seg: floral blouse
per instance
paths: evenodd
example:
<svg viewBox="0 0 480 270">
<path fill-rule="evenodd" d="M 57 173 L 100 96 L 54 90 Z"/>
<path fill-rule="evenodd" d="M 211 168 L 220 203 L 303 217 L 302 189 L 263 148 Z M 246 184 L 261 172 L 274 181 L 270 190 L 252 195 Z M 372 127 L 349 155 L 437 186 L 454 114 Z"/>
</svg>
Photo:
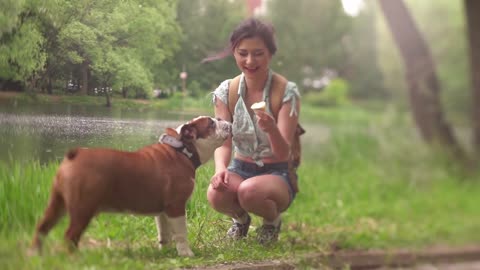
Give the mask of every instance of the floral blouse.
<svg viewBox="0 0 480 270">
<path fill-rule="evenodd" d="M 234 110 L 232 129 L 234 150 L 241 155 L 252 158 L 259 166 L 263 166 L 262 158 L 271 157 L 273 156 L 269 140 L 267 134 L 258 127 L 255 114 L 250 115 L 244 100 L 245 90 L 245 84 L 244 75 L 242 72 L 238 90 L 239 97 Z M 296 103 L 300 96 L 297 86 L 293 81 L 287 83 L 282 103 L 292 101 L 292 108 L 289 116 L 298 115 L 296 108 Z M 218 99 L 228 106 L 228 95 L 230 78 L 221 83 L 213 93 L 213 103 L 217 102 Z M 263 91 L 263 99 L 267 104 L 266 109 L 271 115 L 269 100 L 266 98 L 272 81 L 272 71 L 270 71 L 268 77 L 267 83 Z"/>
</svg>

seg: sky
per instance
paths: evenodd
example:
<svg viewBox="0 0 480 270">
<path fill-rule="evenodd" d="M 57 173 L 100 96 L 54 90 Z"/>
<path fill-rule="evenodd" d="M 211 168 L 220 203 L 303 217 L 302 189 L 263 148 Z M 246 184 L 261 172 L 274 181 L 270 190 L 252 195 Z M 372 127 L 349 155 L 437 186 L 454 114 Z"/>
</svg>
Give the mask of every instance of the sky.
<svg viewBox="0 0 480 270">
<path fill-rule="evenodd" d="M 342 0 L 342 2 L 343 8 L 346 14 L 353 17 L 357 16 L 358 14 L 364 6 L 364 0 Z M 270 0 L 263 0 L 261 5 L 255 9 L 255 14 L 257 15 L 266 13 L 267 3 Z M 248 2 L 251 4 L 258 1 L 254 0 L 250 0 Z"/>
<path fill-rule="evenodd" d="M 342 4 L 345 12 L 352 17 L 357 16 L 360 11 L 364 6 L 364 4 L 363 0 L 342 0 Z"/>
</svg>

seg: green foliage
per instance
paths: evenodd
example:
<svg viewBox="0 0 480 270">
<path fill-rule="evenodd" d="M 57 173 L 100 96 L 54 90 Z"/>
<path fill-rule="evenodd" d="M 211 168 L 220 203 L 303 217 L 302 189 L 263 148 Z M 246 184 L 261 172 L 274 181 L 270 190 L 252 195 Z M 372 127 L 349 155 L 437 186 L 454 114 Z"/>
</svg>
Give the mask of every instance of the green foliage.
<svg viewBox="0 0 480 270">
<path fill-rule="evenodd" d="M 6 168 L 7 164 L 1 164 L 2 168 L 0 175 L 1 183 L 0 194 L 2 202 L 0 205 L 0 231 L 6 232 L 15 228 L 28 228 L 36 222 L 37 214 L 43 211 L 43 206 L 38 204 L 36 200 L 46 202 L 50 188 L 48 183 L 52 180 L 57 164 L 52 164 L 44 166 L 36 162 L 14 162 L 14 164 L 9 164 L 7 171 Z"/>
<path fill-rule="evenodd" d="M 349 103 L 349 98 L 348 100 L 349 92 L 349 85 L 347 81 L 340 79 L 333 79 L 322 91 L 311 91 L 302 97 L 305 102 L 312 105 L 323 106 L 334 106 L 345 105 Z"/>
<path fill-rule="evenodd" d="M 138 58 L 132 57 L 128 55 L 128 51 L 124 49 L 124 53 L 118 52 L 120 53 L 116 55 L 120 58 L 115 64 L 116 70 L 116 78 L 113 84 L 113 88 L 118 90 L 123 89 L 128 89 L 136 91 L 129 91 L 127 96 L 132 97 L 141 96 L 142 94 L 146 97 L 151 97 L 152 91 L 149 90 L 153 88 L 153 81 L 151 72 L 140 62 Z"/>
<path fill-rule="evenodd" d="M 76 33 L 67 30 L 67 35 L 74 45 L 69 47 L 69 43 L 60 40 L 61 44 L 67 45 L 71 53 L 75 55 L 84 55 L 81 60 L 90 62 L 93 73 L 102 86 L 109 86 L 114 85 L 123 91 L 134 90 L 134 96 L 150 97 L 154 79 L 152 75 L 154 67 L 162 63 L 167 56 L 172 54 L 176 47 L 176 40 L 178 40 L 178 28 L 172 15 L 175 6 L 169 1 L 159 3 L 153 2 L 149 3 L 134 1 L 121 2 L 111 1 L 104 1 L 94 5 L 90 14 L 79 21 L 72 21 Z M 86 35 L 82 33 L 81 28 L 74 26 L 76 24 L 84 24 L 89 30 Z M 77 32 L 82 39 L 77 40 Z M 170 41 L 165 44 L 165 40 Z"/>
<path fill-rule="evenodd" d="M 346 60 L 346 50 L 340 43 L 342 39 L 350 30 L 352 26 L 352 20 L 343 11 L 342 6 L 340 1 L 299 0 L 297 1 L 280 0 L 276 1 L 270 1 L 268 8 L 269 12 L 267 16 L 271 20 L 275 27 L 279 51 L 272 62 L 273 69 L 288 76 L 288 78 L 299 83 L 303 81 L 304 77 L 308 76 L 316 78 L 322 75 L 325 68 L 330 68 L 336 70 L 341 70 Z"/>
<path fill-rule="evenodd" d="M 39 30 L 33 22 L 26 22 L 19 27 L 14 34 L 6 34 L 1 38 L 9 41 L 0 44 L 0 78 L 20 81 L 25 83 L 29 79 L 44 66 L 46 59 L 46 53 L 42 51 L 42 47 L 45 41 Z"/>
<path fill-rule="evenodd" d="M 431 0 L 419 1 L 407 0 L 406 4 L 419 30 L 427 42 L 435 62 L 437 74 L 441 84 L 441 96 L 447 117 L 458 115 L 465 119 L 470 118 L 469 113 L 471 109 L 470 94 L 470 81 L 468 68 L 467 40 L 465 26 L 465 19 L 462 1 L 455 1 L 443 0 L 437 1 Z M 385 85 L 392 96 L 396 98 L 397 102 L 408 103 L 403 63 L 396 46 L 386 26 L 380 10 L 376 9 L 379 16 L 377 22 L 379 59 L 382 69 Z"/>
<path fill-rule="evenodd" d="M 45 29 L 43 23 L 51 19 L 49 11 L 55 4 L 53 0 L 43 0 L 13 1 L 7 0 L 1 2 L 0 14 L 0 79 L 19 81 L 26 85 L 26 88 L 35 87 L 34 83 L 36 79 L 41 78 L 42 73 L 45 65 L 48 60 L 48 52 L 44 49 L 49 40 L 45 37 Z"/>
<path fill-rule="evenodd" d="M 71 64 L 80 64 L 85 61 L 93 57 L 93 53 L 97 46 L 97 37 L 94 29 L 83 23 L 78 21 L 73 21 L 63 27 L 59 34 L 58 39 L 59 44 L 62 51 L 63 51 L 66 58 Z"/>
<path fill-rule="evenodd" d="M 0 24 L 6 33 L 2 35 L 0 66 L 2 71 L 1 78 L 25 81 L 38 73 L 43 73 L 39 77 L 44 85 L 50 80 L 60 80 L 64 82 L 71 79 L 81 80 L 85 73 L 91 72 L 90 88 L 118 86 L 124 91 L 133 90 L 136 96 L 147 97 L 151 95 L 155 78 L 155 70 L 179 49 L 180 30 L 176 21 L 176 1 L 112 1 L 108 0 L 96 1 L 87 0 L 73 1 L 66 0 L 54 1 L 31 1 L 19 2 L 3 12 L 8 16 Z M 9 29 L 13 29 L 10 34 Z"/>
<path fill-rule="evenodd" d="M 378 51 L 379 42 L 378 33 L 376 26 L 376 22 L 379 18 L 379 14 L 376 14 L 373 1 L 365 1 L 365 8 L 353 20 L 351 31 L 346 35 L 342 42 L 346 49 L 348 56 L 346 64 L 345 78 L 350 82 L 350 96 L 358 100 L 377 99 L 384 100 L 392 95 L 385 89 L 383 75 L 380 69 Z"/>
<path fill-rule="evenodd" d="M 189 95 L 190 95 L 194 97 L 199 97 L 199 96 L 204 94 L 205 92 L 201 86 L 201 85 L 198 81 L 194 80 L 192 81 L 190 81 L 187 88 L 188 90 Z"/>
<path fill-rule="evenodd" d="M 97 1 L 87 0 L 5 0 L 0 2 L 0 80 L 19 80 L 39 91 L 51 83 L 56 93 L 64 92 L 66 82 L 72 79 L 83 85 L 84 75 L 88 80 L 90 89 L 105 84 L 114 89 L 114 93 L 124 93 L 128 97 L 149 97 L 153 88 L 173 90 L 181 89 L 180 71 L 185 68 L 188 73 L 187 86 L 192 96 L 200 96 L 214 89 L 223 80 L 235 76 L 239 71 L 231 57 L 218 61 L 201 64 L 202 59 L 224 49 L 228 44 L 229 35 L 236 24 L 245 17 L 245 0 L 168 0 L 163 1 L 145 0 L 120 1 L 106 0 Z M 375 1 L 366 1 L 366 8 L 356 17 L 349 17 L 344 14 L 340 1 L 301 0 L 297 1 L 278 0 L 268 2 L 267 14 L 261 15 L 274 23 L 279 49 L 272 62 L 272 68 L 288 77 L 302 88 L 303 78 L 320 78 L 325 68 L 333 69 L 350 84 L 349 95 L 357 100 L 371 98 L 392 98 L 398 103 L 408 103 L 403 71 L 403 64 L 387 30 L 384 26 L 382 14 L 375 6 Z M 443 0 L 410 1 L 406 2 L 419 27 L 431 47 L 442 86 L 442 102 L 447 106 L 447 114 L 458 111 L 463 118 L 471 109 L 469 95 L 468 61 L 466 51 L 465 25 L 462 2 Z"/>
<path fill-rule="evenodd" d="M 25 0 L 2 0 L 0 3 L 0 36 L 5 33 L 9 32 L 16 27 L 19 19 L 18 15 L 21 13 Z"/>
<path fill-rule="evenodd" d="M 461 115 L 465 118 L 470 118 L 470 114 L 472 103 L 470 102 L 471 98 L 469 69 L 468 46 L 466 34 L 466 19 L 464 16 L 464 6 L 462 1 L 450 1 L 446 0 L 434 1 L 423 1 L 421 2 L 408 0 L 407 2 L 420 30 L 428 43 L 435 61 L 437 72 L 441 85 L 442 92 L 441 96 L 447 115 L 453 112 Z M 446 35 L 455 42 L 450 42 L 445 39 Z"/>
<path fill-rule="evenodd" d="M 198 114 L 202 113 L 203 115 L 207 112 L 213 112 L 210 96 L 202 94 L 203 95 L 192 96 L 187 92 L 185 97 L 181 91 L 176 91 L 165 101 L 169 104 L 164 108 L 168 108 L 174 110 L 178 110 L 195 112 Z M 206 113 L 209 114 L 211 113 Z"/>
<path fill-rule="evenodd" d="M 230 225 L 229 219 L 210 208 L 206 198 L 206 190 L 214 170 L 213 161 L 199 168 L 196 175 L 196 188 L 187 206 L 188 216 L 189 241 L 197 256 L 193 258 L 178 258 L 173 246 L 161 251 L 156 248 L 156 231 L 153 218 L 118 214 L 102 214 L 94 219 L 83 236 L 80 251 L 74 255 L 67 255 L 62 246 L 62 239 L 68 221 L 64 218 L 45 240 L 44 255 L 27 259 L 23 255 L 31 239 L 35 224 L 47 203 L 50 187 L 58 162 L 42 165 L 37 162 L 12 161 L 9 165 L 0 162 L 0 253 L 4 255 L 0 263 L 0 269 L 48 269 L 57 268 L 80 269 L 91 268 L 114 269 L 168 269 L 272 259 L 297 259 L 303 255 L 320 250 L 329 251 L 332 245 L 347 250 L 369 249 L 414 248 L 435 245 L 460 245 L 477 243 L 480 239 L 477 231 L 480 224 L 478 212 L 480 185 L 480 172 L 466 174 L 443 155 L 432 150 L 416 139 L 414 130 L 408 128 L 403 115 L 395 111 L 366 111 L 353 106 L 339 108 L 330 107 L 317 110 L 309 107 L 304 111 L 328 126 L 304 122 L 308 131 L 302 141 L 305 145 L 303 164 L 300 168 L 300 191 L 290 208 L 283 215 L 284 221 L 279 243 L 267 248 L 256 244 L 253 227 L 245 241 L 235 242 L 225 241 L 225 233 Z M 254 216 L 252 225 L 257 227 L 261 220 Z"/>
<path fill-rule="evenodd" d="M 182 29 L 183 34 L 183 38 L 181 42 L 181 48 L 175 56 L 171 67 L 172 71 L 175 70 L 174 77 L 180 88 L 180 81 L 177 75 L 185 68 L 188 73 L 188 82 L 197 82 L 193 86 L 192 90 L 199 90 L 204 94 L 218 86 L 223 80 L 236 76 L 239 72 L 232 58 L 205 63 L 200 62 L 205 58 L 221 51 L 228 46 L 230 32 L 233 31 L 234 27 L 244 18 L 244 5 L 245 1 L 239 0 L 232 1 L 226 0 L 213 0 L 209 1 L 195 0 L 179 0 L 178 7 L 178 21 Z"/>
</svg>

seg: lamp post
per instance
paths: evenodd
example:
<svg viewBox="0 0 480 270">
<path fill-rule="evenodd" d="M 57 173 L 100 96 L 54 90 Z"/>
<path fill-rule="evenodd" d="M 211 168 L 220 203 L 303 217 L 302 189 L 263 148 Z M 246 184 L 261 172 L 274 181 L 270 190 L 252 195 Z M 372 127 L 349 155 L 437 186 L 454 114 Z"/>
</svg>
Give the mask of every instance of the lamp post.
<svg viewBox="0 0 480 270">
<path fill-rule="evenodd" d="M 186 94 L 186 82 L 188 75 L 188 74 L 185 70 L 185 65 L 183 65 L 183 70 L 180 74 L 180 78 L 182 81 L 182 97 L 181 114 L 181 119 L 183 122 L 184 118 L 184 101 Z"/>
</svg>

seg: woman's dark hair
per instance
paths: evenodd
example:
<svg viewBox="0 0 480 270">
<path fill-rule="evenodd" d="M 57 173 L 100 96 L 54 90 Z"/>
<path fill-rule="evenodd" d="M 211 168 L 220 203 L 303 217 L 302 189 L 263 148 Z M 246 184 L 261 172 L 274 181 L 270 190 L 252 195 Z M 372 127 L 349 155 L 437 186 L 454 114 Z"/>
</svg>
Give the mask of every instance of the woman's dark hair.
<svg viewBox="0 0 480 270">
<path fill-rule="evenodd" d="M 213 55 L 202 60 L 202 62 L 207 62 L 221 59 L 226 57 L 231 54 L 241 41 L 247 38 L 252 38 L 257 37 L 261 38 L 264 42 L 271 55 L 275 54 L 277 49 L 275 40 L 274 35 L 274 30 L 273 25 L 262 21 L 256 18 L 250 18 L 241 22 L 233 31 L 230 36 L 230 41 L 229 46 L 222 51 Z"/>
</svg>

